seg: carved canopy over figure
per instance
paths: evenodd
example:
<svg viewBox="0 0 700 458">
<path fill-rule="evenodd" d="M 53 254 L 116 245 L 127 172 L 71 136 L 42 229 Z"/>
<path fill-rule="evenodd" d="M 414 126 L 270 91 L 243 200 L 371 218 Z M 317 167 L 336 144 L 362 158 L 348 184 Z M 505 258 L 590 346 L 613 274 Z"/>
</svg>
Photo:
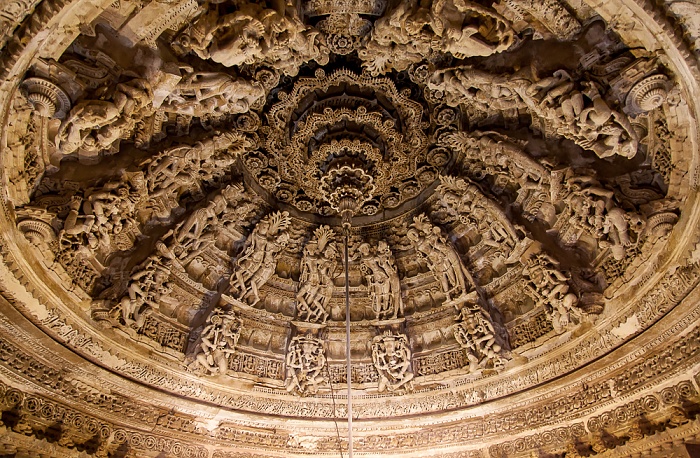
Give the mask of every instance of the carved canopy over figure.
<svg viewBox="0 0 700 458">
<path fill-rule="evenodd" d="M 412 64 L 420 62 L 432 53 L 449 53 L 460 59 L 475 56 L 487 56 L 507 49 L 514 43 L 514 33 L 507 21 L 496 12 L 478 4 L 463 0 L 443 0 L 433 1 L 430 10 L 415 0 L 400 3 L 387 15 L 375 23 L 371 38 L 365 49 L 360 51 L 360 57 L 371 74 L 376 76 L 392 70 L 403 71 Z"/>
<path fill-rule="evenodd" d="M 395 319 L 403 313 L 403 304 L 401 296 L 399 277 L 395 265 L 393 255 L 387 243 L 382 240 L 378 242 L 376 249 L 372 250 L 371 246 L 367 243 L 362 243 L 359 247 L 361 269 L 366 278 L 368 288 L 372 303 L 372 308 L 377 320 Z"/>
<path fill-rule="evenodd" d="M 459 314 L 456 319 L 458 323 L 454 326 L 454 337 L 464 350 L 469 363 L 469 371 L 473 372 L 480 368 L 485 368 L 497 370 L 502 369 L 506 361 L 501 346 L 496 341 L 496 335 L 493 325 L 483 311 L 475 304 L 466 304 L 458 310 Z"/>
<path fill-rule="evenodd" d="M 459 300 L 471 289 L 467 285 L 474 285 L 470 275 L 454 248 L 450 246 L 441 233 L 440 228 L 431 224 L 423 213 L 422 214 L 414 218 L 414 222 L 407 233 L 407 237 L 419 256 L 425 259 L 436 280 L 440 282 L 442 289 L 446 296 L 447 302 Z"/>
<path fill-rule="evenodd" d="M 204 59 L 210 59 L 227 67 L 246 65 L 268 65 L 277 69 L 286 75 L 295 76 L 302 64 L 314 60 L 321 65 L 325 65 L 329 58 L 328 49 L 317 40 L 318 31 L 303 24 L 295 10 L 282 8 L 278 11 L 265 8 L 259 4 L 241 2 L 238 11 L 219 17 L 217 10 L 211 10 L 197 18 L 193 24 L 179 36 L 179 44 L 185 50 L 191 50 Z"/>
<path fill-rule="evenodd" d="M 332 295 L 334 274 L 337 266 L 337 249 L 333 240 L 335 233 L 327 226 L 322 226 L 315 231 L 315 238 L 306 245 L 301 263 L 301 272 L 298 291 L 296 295 L 297 303 L 297 318 L 304 321 L 319 323 L 325 323 L 328 317 L 328 303 Z"/>
<path fill-rule="evenodd" d="M 293 338 L 287 351 L 286 361 L 286 373 L 285 386 L 288 392 L 294 392 L 302 395 L 314 395 L 318 390 L 320 385 L 326 382 L 326 378 L 321 373 L 325 369 L 326 361 L 325 352 L 322 339 L 308 335 L 300 335 Z"/>
<path fill-rule="evenodd" d="M 201 340 L 197 345 L 194 354 L 194 359 L 189 368 L 203 370 L 206 375 L 225 375 L 228 370 L 230 358 L 235 351 L 240 335 L 242 321 L 232 312 L 227 312 L 222 309 L 217 308 L 209 317 L 201 335 Z"/>
<path fill-rule="evenodd" d="M 261 220 L 248 238 L 242 255 L 236 260 L 234 272 L 230 279 L 232 291 L 237 299 L 242 300 L 252 293 L 253 299 L 252 306 L 260 301 L 259 289 L 272 275 L 275 271 L 277 254 L 286 246 L 289 240 L 287 229 L 291 221 L 287 212 L 276 212 Z"/>
<path fill-rule="evenodd" d="M 409 392 L 412 388 L 412 382 L 414 375 L 411 369 L 411 351 L 408 345 L 408 338 L 403 334 L 392 334 L 390 331 L 374 337 L 372 341 L 372 360 L 379 374 L 378 392 L 388 391 L 394 392 L 401 388 L 403 388 Z"/>
</svg>

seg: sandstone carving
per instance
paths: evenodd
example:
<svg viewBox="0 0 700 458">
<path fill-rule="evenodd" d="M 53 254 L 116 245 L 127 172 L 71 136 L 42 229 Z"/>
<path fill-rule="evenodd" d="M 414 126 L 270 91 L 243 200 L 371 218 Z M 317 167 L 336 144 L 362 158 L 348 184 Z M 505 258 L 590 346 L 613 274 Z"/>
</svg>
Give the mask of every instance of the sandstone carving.
<svg viewBox="0 0 700 458">
<path fill-rule="evenodd" d="M 294 392 L 304 395 L 311 395 L 316 393 L 321 385 L 327 382 L 325 375 L 321 372 L 325 370 L 326 362 L 325 352 L 323 347 L 323 343 L 320 339 L 306 335 L 303 335 L 292 338 L 287 353 L 285 362 L 286 370 L 286 374 L 285 385 L 288 392 Z"/>
<path fill-rule="evenodd" d="M 333 292 L 334 286 L 333 282 L 338 268 L 337 261 L 338 252 L 334 239 L 336 233 L 327 226 L 322 226 L 314 232 L 315 238 L 304 247 L 304 255 L 301 262 L 301 273 L 299 281 L 300 286 L 296 295 L 297 303 L 297 316 L 299 320 L 317 323 L 325 323 L 329 315 L 329 302 Z"/>
<path fill-rule="evenodd" d="M 211 458 L 335 456 L 432 456 L 439 458 L 618 456 L 685 457 L 685 446 L 700 437 L 700 308 L 697 303 L 700 280 L 698 106 L 698 8 L 683 0 L 652 2 L 533 0 L 409 0 L 271 0 L 263 3 L 244 0 L 10 0 L 0 4 L 0 189 L 4 190 L 0 214 L 0 455 Z"/>
<path fill-rule="evenodd" d="M 201 342 L 195 347 L 194 359 L 190 365 L 191 368 L 199 369 L 208 375 L 225 375 L 229 368 L 229 361 L 236 348 L 240 336 L 241 322 L 233 313 L 216 308 L 208 318 L 206 324 L 201 333 Z"/>
<path fill-rule="evenodd" d="M 287 212 L 278 212 L 268 216 L 259 222 L 247 240 L 246 245 L 241 256 L 236 260 L 234 273 L 231 277 L 231 288 L 237 299 L 243 300 L 252 293 L 252 300 L 251 305 L 257 304 L 261 299 L 259 289 L 270 277 L 274 273 L 276 266 L 276 257 L 289 241 L 289 235 L 286 230 L 290 222 Z"/>
<path fill-rule="evenodd" d="M 372 304 L 372 309 L 377 320 L 394 319 L 403 314 L 403 305 L 398 274 L 391 250 L 385 241 L 380 241 L 374 249 L 367 243 L 362 243 L 359 247 L 361 270 L 365 276 Z"/>
<path fill-rule="evenodd" d="M 424 258 L 436 279 L 440 284 L 448 302 L 461 300 L 471 289 L 470 275 L 456 252 L 443 237 L 439 227 L 432 225 L 424 215 L 415 218 L 407 234 L 408 239 L 415 249 L 418 256 Z"/>
<path fill-rule="evenodd" d="M 411 369 L 411 352 L 408 346 L 408 340 L 406 336 L 402 334 L 393 334 L 389 332 L 374 337 L 372 341 L 372 361 L 379 374 L 378 392 L 388 391 L 394 392 L 400 389 L 407 391 L 413 390 L 412 382 L 414 375 Z"/>
</svg>

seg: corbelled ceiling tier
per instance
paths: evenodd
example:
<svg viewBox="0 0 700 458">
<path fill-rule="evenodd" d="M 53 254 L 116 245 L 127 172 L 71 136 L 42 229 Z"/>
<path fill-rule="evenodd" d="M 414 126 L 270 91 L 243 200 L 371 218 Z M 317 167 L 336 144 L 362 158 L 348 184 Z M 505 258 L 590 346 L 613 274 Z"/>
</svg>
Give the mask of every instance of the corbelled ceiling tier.
<svg viewBox="0 0 700 458">
<path fill-rule="evenodd" d="M 698 132 L 700 6 L 690 2 L 531 0 L 466 1 L 294 0 L 253 3 L 240 0 L 13 0 L 0 7 L 2 206 L 0 210 L 0 455 L 233 458 L 347 456 L 348 383 L 351 395 L 355 456 L 456 457 L 690 456 L 684 445 L 700 439 L 700 296 Z M 346 233 L 349 257 L 346 273 L 343 255 Z"/>
</svg>

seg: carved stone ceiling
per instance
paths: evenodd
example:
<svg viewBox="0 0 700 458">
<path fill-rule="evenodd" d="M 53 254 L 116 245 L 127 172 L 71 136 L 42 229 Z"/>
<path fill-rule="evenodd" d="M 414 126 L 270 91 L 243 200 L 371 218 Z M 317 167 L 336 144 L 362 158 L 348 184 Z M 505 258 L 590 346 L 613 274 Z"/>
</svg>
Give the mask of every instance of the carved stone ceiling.
<svg viewBox="0 0 700 458">
<path fill-rule="evenodd" d="M 478 1 L 294 0 L 251 3 L 241 0 L 11 0 L 0 5 L 1 210 L 0 215 L 0 456 L 198 457 L 207 458 L 347 456 L 347 358 L 351 360 L 354 451 L 359 456 L 484 457 L 689 456 L 684 445 L 700 438 L 698 375 L 700 371 L 698 207 L 698 46 L 700 7 L 695 1 L 493 0 Z M 346 350 L 346 277 L 349 291 L 350 355 Z M 343 222 L 347 222 L 348 270 L 345 276 Z"/>
</svg>

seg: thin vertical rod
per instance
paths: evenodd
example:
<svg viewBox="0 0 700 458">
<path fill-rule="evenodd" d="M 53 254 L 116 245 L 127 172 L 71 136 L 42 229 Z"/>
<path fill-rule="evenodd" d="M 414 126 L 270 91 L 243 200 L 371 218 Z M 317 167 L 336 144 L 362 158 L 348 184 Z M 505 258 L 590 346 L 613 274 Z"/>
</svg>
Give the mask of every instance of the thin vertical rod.
<svg viewBox="0 0 700 458">
<path fill-rule="evenodd" d="M 349 232 L 346 228 L 344 242 L 345 280 L 346 338 L 347 375 L 347 401 L 348 423 L 348 454 L 349 458 L 353 458 L 352 414 L 351 361 L 350 319 L 349 281 L 349 252 L 348 248 L 349 242 Z"/>
</svg>

